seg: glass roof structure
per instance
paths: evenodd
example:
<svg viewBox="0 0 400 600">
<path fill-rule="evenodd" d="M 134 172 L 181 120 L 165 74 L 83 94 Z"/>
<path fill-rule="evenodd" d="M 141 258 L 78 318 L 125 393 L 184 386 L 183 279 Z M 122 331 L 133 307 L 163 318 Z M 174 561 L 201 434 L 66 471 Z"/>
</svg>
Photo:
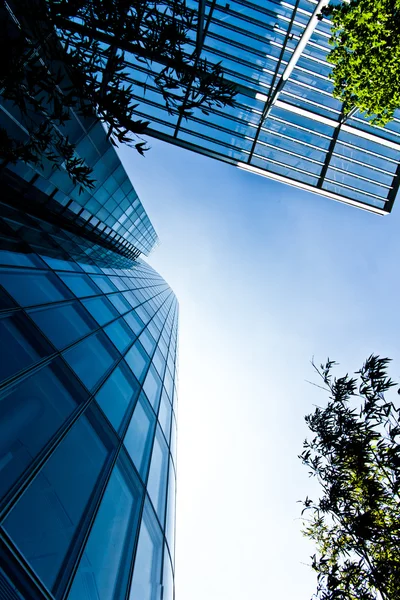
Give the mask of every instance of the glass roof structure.
<svg viewBox="0 0 400 600">
<path fill-rule="evenodd" d="M 193 33 L 191 52 L 197 47 L 202 57 L 214 63 L 221 61 L 228 80 L 236 84 L 239 91 L 235 108 L 213 109 L 206 115 L 196 108 L 188 119 L 166 111 L 161 94 L 151 84 L 150 72 L 146 64 L 127 54 L 129 79 L 135 86 L 141 116 L 151 122 L 149 133 L 153 136 L 245 169 L 381 215 L 391 211 L 399 187 L 400 113 L 384 128 L 374 126 L 355 110 L 344 118 L 341 103 L 332 96 L 333 85 L 329 77 L 331 66 L 325 61 L 329 51 L 330 21 L 316 18 L 328 0 L 251 0 L 188 0 L 188 5 L 199 12 L 199 26 Z"/>
</svg>

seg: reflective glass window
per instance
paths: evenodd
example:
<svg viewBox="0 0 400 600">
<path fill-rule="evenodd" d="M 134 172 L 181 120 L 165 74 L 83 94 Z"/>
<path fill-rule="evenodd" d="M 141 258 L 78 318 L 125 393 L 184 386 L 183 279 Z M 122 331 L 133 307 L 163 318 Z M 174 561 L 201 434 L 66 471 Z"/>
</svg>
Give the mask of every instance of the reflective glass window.
<svg viewBox="0 0 400 600">
<path fill-rule="evenodd" d="M 117 288 L 112 284 L 107 276 L 101 275 L 91 275 L 91 278 L 101 290 L 101 291 L 106 293 L 113 292 L 117 291 Z"/>
<path fill-rule="evenodd" d="M 119 429 L 126 413 L 129 407 L 135 399 L 140 387 L 136 379 L 122 361 L 101 387 L 96 396 L 96 400 L 115 429 Z"/>
<path fill-rule="evenodd" d="M 173 396 L 173 381 L 172 377 L 168 368 L 167 368 L 165 372 L 164 381 L 164 385 L 167 392 L 170 400 L 172 404 Z"/>
<path fill-rule="evenodd" d="M 177 429 L 175 417 L 174 413 L 172 413 L 173 419 L 172 417 L 171 435 L 170 448 L 171 454 L 175 464 L 176 466 L 176 435 Z"/>
<path fill-rule="evenodd" d="M 76 271 L 81 272 L 81 270 L 76 263 L 70 260 L 49 257 L 42 255 L 41 257 L 52 269 L 57 270 Z"/>
<path fill-rule="evenodd" d="M 91 296 L 100 294 L 100 290 L 91 280 L 88 276 L 82 273 L 81 274 L 75 273 L 58 273 L 59 276 L 64 282 L 71 290 L 75 296 L 80 297 Z"/>
<path fill-rule="evenodd" d="M 161 587 L 160 583 L 162 558 L 162 534 L 154 514 L 147 500 L 146 501 L 141 524 L 137 551 L 135 560 L 134 569 L 129 598 L 129 600 L 160 600 L 161 596 Z"/>
<path fill-rule="evenodd" d="M 29 315 L 55 346 L 60 350 L 97 328 L 97 325 L 79 302 L 74 301 L 59 305 L 30 310 Z"/>
<path fill-rule="evenodd" d="M 91 390 L 105 374 L 119 356 L 113 345 L 109 341 L 104 333 L 100 332 L 92 335 L 64 353 L 64 358 L 87 387 Z"/>
<path fill-rule="evenodd" d="M 9 388 L 0 395 L 0 497 L 6 492 L 43 448 L 76 407 L 80 403 L 86 399 L 87 393 L 70 371 L 63 365 L 62 361 L 58 359 L 30 377 Z"/>
<path fill-rule="evenodd" d="M 125 359 L 128 364 L 139 381 L 142 381 L 150 360 L 142 345 L 137 341 L 131 349 L 127 353 L 125 356 Z"/>
<path fill-rule="evenodd" d="M 131 458 L 143 480 L 145 479 L 148 467 L 150 451 L 154 432 L 155 422 L 155 416 L 143 394 L 141 394 L 137 403 L 124 439 L 125 446 Z"/>
<path fill-rule="evenodd" d="M 126 313 L 127 311 L 131 310 L 131 306 L 130 305 L 121 294 L 113 294 L 108 296 L 109 299 L 120 314 Z"/>
<path fill-rule="evenodd" d="M 134 477 L 134 473 L 127 474 L 121 463 L 117 463 L 113 471 L 104 495 L 69 594 L 68 600 L 115 600 L 125 597 L 126 588 L 139 514 L 142 494 L 142 486 Z"/>
<path fill-rule="evenodd" d="M 165 364 L 165 360 L 162 355 L 158 348 L 153 356 L 152 361 L 155 366 L 160 377 L 162 377 L 164 372 Z"/>
<path fill-rule="evenodd" d="M 156 371 L 153 365 L 151 365 L 148 371 L 143 387 L 143 389 L 155 412 L 157 414 L 159 404 L 162 385 L 161 380 Z"/>
<path fill-rule="evenodd" d="M 17 302 L 22 306 L 31 306 L 64 300 L 72 297 L 71 293 L 65 285 L 51 272 L 28 271 L 23 269 L 19 269 L 14 271 L 3 269 L 0 272 L 0 283 Z"/>
<path fill-rule="evenodd" d="M 168 479 L 168 495 L 167 500 L 166 531 L 166 535 L 171 555 L 174 556 L 175 540 L 175 513 L 176 491 L 176 482 L 175 473 L 172 461 L 170 460 Z"/>
<path fill-rule="evenodd" d="M 173 600 L 174 596 L 174 583 L 172 567 L 170 557 L 166 546 L 164 552 L 163 575 L 163 600 Z"/>
<path fill-rule="evenodd" d="M 152 355 L 154 350 L 156 346 L 156 342 L 146 328 L 139 337 L 140 341 L 146 350 L 150 357 Z"/>
<path fill-rule="evenodd" d="M 115 345 L 122 354 L 127 348 L 131 344 L 135 338 L 130 329 L 122 318 L 111 324 L 107 326 L 104 330 L 108 336 Z"/>
<path fill-rule="evenodd" d="M 167 446 L 158 426 L 154 442 L 147 485 L 147 490 L 151 499 L 160 521 L 162 524 L 164 522 L 166 495 L 167 480 L 168 460 L 169 455 Z"/>
<path fill-rule="evenodd" d="M 0 365 L 0 382 L 5 379 L 39 361 L 46 356 L 52 354 L 54 350 L 27 317 L 21 311 L 4 316 L 0 316 L 0 338 L 2 347 Z"/>
<path fill-rule="evenodd" d="M 132 330 L 137 336 L 143 328 L 144 324 L 138 315 L 133 311 L 130 312 L 130 313 L 124 316 L 125 321 L 126 321 Z"/>
<path fill-rule="evenodd" d="M 137 299 L 132 291 L 126 291 L 128 292 L 124 292 L 123 295 L 128 301 L 134 309 L 140 302 Z"/>
<path fill-rule="evenodd" d="M 172 409 L 166 393 L 164 388 L 161 397 L 161 401 L 158 416 L 158 420 L 160 424 L 168 444 L 169 444 L 170 434 L 170 429 L 172 413 Z"/>
<path fill-rule="evenodd" d="M 93 428 L 87 417 L 81 417 L 76 423 L 16 504 L 5 520 L 3 526 L 20 551 L 46 585 L 51 588 L 54 584 L 63 562 L 69 551 L 70 546 L 92 494 L 96 488 L 97 482 L 109 451 L 106 445 Z"/>
<path fill-rule="evenodd" d="M 101 326 L 109 322 L 119 316 L 117 311 L 115 309 L 105 297 L 98 297 L 82 301 L 84 306 Z"/>
</svg>

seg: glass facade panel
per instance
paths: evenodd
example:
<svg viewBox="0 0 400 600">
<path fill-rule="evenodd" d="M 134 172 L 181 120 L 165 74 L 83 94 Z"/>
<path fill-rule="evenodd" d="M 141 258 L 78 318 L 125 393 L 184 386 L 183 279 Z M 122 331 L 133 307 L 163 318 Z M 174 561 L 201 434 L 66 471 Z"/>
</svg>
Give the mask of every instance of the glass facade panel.
<svg viewBox="0 0 400 600">
<path fill-rule="evenodd" d="M 18 597 L 37 600 L 86 599 L 160 598 L 161 590 L 171 590 L 172 569 L 161 579 L 161 566 L 164 554 L 169 556 L 167 542 L 171 536 L 166 514 L 169 452 L 162 430 L 168 430 L 172 411 L 166 392 L 157 422 L 165 360 L 175 345 L 177 302 L 166 282 L 148 265 L 140 259 L 133 260 L 71 232 L 31 217 L 15 208 L 0 208 L 0 241 L 18 248 L 18 253 L 0 252 L 1 301 L 0 334 L 7 350 L 0 368 L 0 494 L 0 544 L 11 548 L 0 570 L 0 590 L 6 577 Z M 135 194 L 123 210 L 144 218 Z M 120 291 L 107 291 L 103 281 L 110 278 Z M 150 356 L 137 338 L 144 330 Z M 90 275 L 102 276 L 103 290 L 91 279 Z M 131 304 L 146 304 L 139 316 Z M 12 229 L 2 211 L 11 212 Z M 65 195 L 64 206 L 70 202 Z M 40 257 L 34 252 L 40 247 Z"/>
<path fill-rule="evenodd" d="M 103 333 L 98 333 L 87 338 L 66 352 L 65 351 L 64 357 L 67 362 L 83 382 L 90 391 L 99 381 L 118 358 L 118 353 Z"/>
<path fill-rule="evenodd" d="M 2 351 L 0 366 L 0 382 L 13 375 L 17 372 L 30 366 L 41 359 L 53 353 L 53 349 L 40 334 L 30 320 L 21 312 L 0 316 L 0 337 L 2 348 L 8 351 Z"/>
<path fill-rule="evenodd" d="M 4 390 L 0 396 L 0 498 L 4 495 L 43 449 L 57 431 L 80 403 L 86 399 L 87 394 L 69 370 L 65 368 L 59 359 L 30 377 Z"/>
<path fill-rule="evenodd" d="M 33 272 L 20 269 L 12 271 L 4 269 L 0 269 L 0 283 L 15 300 L 22 306 L 30 306 L 68 299 L 72 297 L 71 293 L 55 275 L 49 272 L 37 271 Z"/>
<path fill-rule="evenodd" d="M 138 382 L 132 375 L 126 365 L 122 362 L 112 373 L 106 381 L 101 387 L 99 391 L 96 395 L 96 400 L 99 405 L 115 429 L 119 430 L 125 415 L 128 409 L 135 400 L 140 387 Z"/>
<path fill-rule="evenodd" d="M 168 461 L 168 449 L 164 439 L 159 428 L 158 428 L 155 436 L 153 448 L 147 489 L 159 519 L 161 523 L 164 523 L 166 496 Z"/>
<path fill-rule="evenodd" d="M 130 423 L 124 439 L 124 444 L 134 464 L 142 478 L 144 480 L 146 476 L 150 457 L 150 451 L 154 433 L 155 423 L 155 416 L 143 394 L 141 394 L 137 403 Z"/>
<path fill-rule="evenodd" d="M 129 600 L 161 600 L 161 576 L 162 554 L 162 538 L 161 531 L 151 507 L 147 501 L 146 501 L 141 525 L 132 581 L 130 591 Z"/>
<path fill-rule="evenodd" d="M 8 534 L 29 563 L 46 585 L 53 587 L 90 498 L 95 489 L 97 481 L 108 454 L 107 448 L 86 417 L 82 417 L 74 426 L 7 517 L 3 525 Z"/>
<path fill-rule="evenodd" d="M 90 332 L 97 328 L 96 324 L 78 301 L 68 302 L 58 306 L 52 306 L 31 310 L 28 316 L 35 322 L 57 349 L 62 349 L 79 339 L 83 337 Z"/>
<path fill-rule="evenodd" d="M 116 600 L 124 597 L 126 590 L 130 563 L 132 559 L 134 536 L 137 527 L 142 497 L 142 485 L 130 475 L 118 464 L 114 469 L 104 495 L 69 594 L 68 600 Z"/>
<path fill-rule="evenodd" d="M 148 365 L 150 361 L 148 356 L 140 342 L 136 342 L 134 346 L 128 351 L 125 357 L 126 361 L 139 381 L 142 381 Z"/>
</svg>

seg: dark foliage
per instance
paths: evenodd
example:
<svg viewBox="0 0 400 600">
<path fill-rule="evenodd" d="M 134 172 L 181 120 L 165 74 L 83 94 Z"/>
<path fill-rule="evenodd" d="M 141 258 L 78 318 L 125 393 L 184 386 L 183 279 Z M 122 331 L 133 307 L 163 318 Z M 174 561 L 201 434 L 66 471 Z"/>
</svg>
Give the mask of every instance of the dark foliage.
<svg viewBox="0 0 400 600">
<path fill-rule="evenodd" d="M 391 402 L 385 399 L 385 395 L 395 384 L 387 375 L 388 359 L 371 355 L 354 378 L 349 376 L 333 377 L 332 370 L 336 363 L 330 361 L 316 369 L 329 393 L 329 401 L 324 408 L 318 407 L 305 419 L 314 437 L 304 442 L 304 450 L 300 457 L 304 465 L 309 468 L 311 476 L 316 477 L 322 489 L 322 496 L 316 503 L 307 497 L 304 503 L 304 535 L 316 543 L 317 552 L 312 558 L 312 566 L 318 575 L 316 598 L 320 600 L 396 600 L 400 598 L 400 441 L 399 409 Z"/>
<path fill-rule="evenodd" d="M 19 138 L 4 130 L 0 130 L 0 157 L 13 162 L 20 160 L 41 164 L 43 155 L 57 167 L 63 166 L 75 182 L 92 188 L 91 171 L 76 154 L 74 146 L 59 128 L 71 118 L 71 109 L 82 115 L 93 116 L 94 112 L 105 125 L 110 140 L 115 144 L 124 143 L 132 145 L 142 155 L 147 148 L 142 138 L 150 122 L 138 118 L 132 72 L 138 62 L 149 69 L 152 84 L 161 94 L 168 111 L 188 117 L 195 108 L 206 112 L 213 107 L 233 106 L 236 87 L 225 81 L 221 64 L 212 64 L 201 58 L 189 43 L 197 26 L 197 13 L 186 7 L 185 0 L 139 0 L 135 2 L 124 0 L 15 0 L 9 3 L 13 13 L 8 12 L 4 2 L 1 8 L 1 48 L 4 59 L 0 65 L 1 96 L 20 114 L 27 136 Z M 133 68 L 127 67 L 127 61 L 132 62 Z"/>
</svg>

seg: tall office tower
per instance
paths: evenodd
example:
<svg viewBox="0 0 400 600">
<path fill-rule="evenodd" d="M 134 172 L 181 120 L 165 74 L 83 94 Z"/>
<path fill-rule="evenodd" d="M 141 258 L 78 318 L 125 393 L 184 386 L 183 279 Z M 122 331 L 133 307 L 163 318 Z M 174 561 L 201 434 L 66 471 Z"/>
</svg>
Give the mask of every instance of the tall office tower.
<svg viewBox="0 0 400 600">
<path fill-rule="evenodd" d="M 100 235 L 98 245 L 92 238 L 49 223 L 10 205 L 0 204 L 0 331 L 1 349 L 0 372 L 0 598 L 10 600 L 169 600 L 173 599 L 174 549 L 176 402 L 175 382 L 178 315 L 177 299 L 165 281 L 141 259 L 133 260 L 111 250 Z"/>
<path fill-rule="evenodd" d="M 175 111 L 167 111 L 160 92 L 151 82 L 148 65 L 127 54 L 127 64 L 130 82 L 134 84 L 139 105 L 139 115 L 151 122 L 149 133 L 155 137 L 226 162 L 246 170 L 380 214 L 390 213 L 399 187 L 400 111 L 396 112 L 396 118 L 384 128 L 375 127 L 357 112 L 352 111 L 347 119 L 343 117 L 341 103 L 332 96 L 333 85 L 329 77 L 331 66 L 325 61 L 329 51 L 330 21 L 317 19 L 326 0 L 198 0 L 188 0 L 187 4 L 200 15 L 198 27 L 193 33 L 190 51 L 196 50 L 200 57 L 215 63 L 221 61 L 228 81 L 234 82 L 239 90 L 235 108 L 215 108 L 204 114 L 198 109 L 192 109 L 192 115 L 185 119 Z"/>
</svg>

